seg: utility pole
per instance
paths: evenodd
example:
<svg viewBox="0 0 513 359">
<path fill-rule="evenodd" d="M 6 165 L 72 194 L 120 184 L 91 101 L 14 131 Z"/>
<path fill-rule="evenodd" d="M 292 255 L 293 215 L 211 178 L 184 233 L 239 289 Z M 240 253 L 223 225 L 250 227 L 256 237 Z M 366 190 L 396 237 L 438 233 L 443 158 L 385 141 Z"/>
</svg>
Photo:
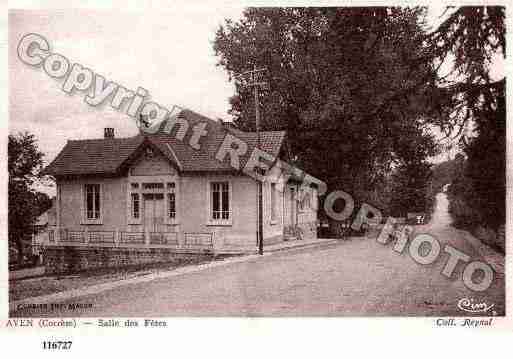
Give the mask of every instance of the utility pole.
<svg viewBox="0 0 513 359">
<path fill-rule="evenodd" d="M 257 138 L 257 147 L 259 150 L 261 145 L 260 130 L 260 119 L 259 100 L 258 91 L 260 86 L 265 86 L 266 84 L 260 77 L 266 70 L 265 68 L 257 69 L 255 65 L 252 71 L 247 71 L 235 77 L 240 82 L 242 86 L 248 86 L 253 87 L 254 92 L 255 112 L 255 119 Z M 264 247 L 263 242 L 263 210 L 262 187 L 262 182 L 257 178 L 257 222 L 258 220 L 256 236 L 257 235 L 259 254 L 263 256 L 263 251 Z"/>
</svg>

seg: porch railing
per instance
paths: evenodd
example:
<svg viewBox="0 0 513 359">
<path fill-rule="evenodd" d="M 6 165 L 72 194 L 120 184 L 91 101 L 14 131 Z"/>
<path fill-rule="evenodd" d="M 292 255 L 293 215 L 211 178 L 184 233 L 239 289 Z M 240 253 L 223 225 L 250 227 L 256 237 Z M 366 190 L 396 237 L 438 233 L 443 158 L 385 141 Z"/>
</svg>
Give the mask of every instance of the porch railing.
<svg viewBox="0 0 513 359">
<path fill-rule="evenodd" d="M 178 237 L 176 232 L 150 232 L 149 235 L 149 240 L 150 244 L 169 245 L 174 246 L 178 246 L 179 244 Z"/>
<path fill-rule="evenodd" d="M 64 229 L 59 230 L 61 235 L 57 236 L 57 229 L 48 229 L 48 245 L 73 245 L 84 246 L 123 247 L 168 247 L 185 250 L 214 250 L 214 233 L 176 232 L 138 232 L 116 231 L 79 231 Z"/>
<path fill-rule="evenodd" d="M 121 232 L 120 241 L 121 243 L 134 244 L 144 244 L 145 242 L 145 233 L 143 232 Z"/>
<path fill-rule="evenodd" d="M 85 231 L 75 231 L 63 230 L 65 231 L 61 232 L 60 241 L 65 242 L 81 243 L 85 243 L 86 241 Z"/>
<path fill-rule="evenodd" d="M 115 231 L 89 231 L 88 234 L 88 242 L 91 243 L 110 243 L 114 244 L 115 242 Z"/>
<path fill-rule="evenodd" d="M 196 248 L 213 247 L 213 237 L 212 233 L 185 233 L 184 236 L 184 246 L 188 248 Z"/>
</svg>

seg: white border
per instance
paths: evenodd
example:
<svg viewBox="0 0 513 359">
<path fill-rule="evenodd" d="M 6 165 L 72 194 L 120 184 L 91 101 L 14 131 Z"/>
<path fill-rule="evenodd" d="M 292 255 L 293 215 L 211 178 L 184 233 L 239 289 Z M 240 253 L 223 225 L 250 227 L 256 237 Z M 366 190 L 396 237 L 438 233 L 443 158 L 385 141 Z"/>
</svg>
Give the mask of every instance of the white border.
<svg viewBox="0 0 513 359">
<path fill-rule="evenodd" d="M 508 356 L 512 329 L 511 272 L 512 259 L 510 254 L 507 258 L 506 287 L 509 291 L 507 298 L 508 315 L 496 328 L 479 330 L 457 330 L 433 328 L 433 318 L 317 318 L 263 319 L 259 318 L 231 319 L 205 318 L 200 319 L 174 318 L 168 320 L 168 329 L 132 329 L 90 328 L 43 330 L 5 330 L 4 322 L 0 321 L 0 335 L 2 344 L 2 354 L 8 357 L 20 354 L 24 357 L 42 355 L 41 343 L 42 339 L 63 338 L 74 338 L 73 355 L 77 357 L 112 354 L 117 356 L 145 358 L 149 354 L 165 350 L 174 357 L 202 357 L 221 356 L 226 357 L 273 358 L 375 357 L 382 358 L 387 351 L 393 357 L 424 358 L 501 357 Z M 25 0 L 8 3 L 10 8 L 65 8 L 70 7 L 119 9 L 123 11 L 144 11 L 141 1 L 116 1 L 90 0 L 86 2 L 74 1 L 47 1 Z M 1 95 L 0 118 L 1 128 L 5 134 L 8 130 L 7 71 L 7 14 L 4 6 L 0 23 L 2 51 L 0 58 L 2 68 L 0 80 Z M 1 286 L 0 305 L 5 316 L 7 308 L 7 240 L 0 241 L 0 278 Z M 7 176 L 0 176 L 4 190 L 1 195 L 0 224 L 3 239 L 7 238 Z M 185 6 L 202 10 L 205 4 L 189 0 L 172 2 L 154 1 L 148 6 L 178 9 Z M 271 5 L 284 5 L 274 1 L 235 2 L 226 0 L 209 6 Z M 316 1 L 316 5 L 384 5 L 378 1 L 354 1 L 348 2 Z M 513 238 L 511 227 L 513 195 L 508 190 L 507 199 L 508 222 L 506 229 L 506 238 Z M 507 43 L 511 44 L 512 15 L 511 6 L 505 1 L 494 1 L 507 6 Z M 511 119 L 511 81 L 507 81 L 508 105 L 507 118 Z M 288 6 L 312 6 L 312 1 L 294 1 L 287 1 Z M 510 160 L 512 153 L 511 128 L 508 128 L 507 155 Z M 2 136 L 1 157 L 6 158 L 7 136 Z M 483 1 L 458 1 L 457 4 L 483 4 Z M 3 173 L 7 173 L 7 161 L 0 161 Z M 412 5 L 412 1 L 393 1 L 399 5 Z M 507 177 L 509 182 L 513 174 L 508 162 Z M 507 46 L 507 60 L 512 58 L 511 46 Z M 511 254 L 512 244 L 508 241 L 506 251 Z M 507 62 L 507 73 L 511 74 L 512 66 Z"/>
</svg>

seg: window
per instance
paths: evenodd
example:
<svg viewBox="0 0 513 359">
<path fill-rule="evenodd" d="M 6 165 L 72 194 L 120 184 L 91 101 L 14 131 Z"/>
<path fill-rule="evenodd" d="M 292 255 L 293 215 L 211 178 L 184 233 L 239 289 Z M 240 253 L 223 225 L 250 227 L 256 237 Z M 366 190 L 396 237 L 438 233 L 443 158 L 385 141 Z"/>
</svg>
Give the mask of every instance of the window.
<svg viewBox="0 0 513 359">
<path fill-rule="evenodd" d="M 176 215 L 175 198 L 175 193 L 169 193 L 167 194 L 168 200 L 168 217 L 174 219 Z"/>
<path fill-rule="evenodd" d="M 230 213 L 229 182 L 211 182 L 211 219 L 216 220 L 228 220 L 230 217 Z"/>
<path fill-rule="evenodd" d="M 85 192 L 86 214 L 86 220 L 96 220 L 100 219 L 100 184 L 85 184 Z"/>
<path fill-rule="evenodd" d="M 131 208 L 132 217 L 137 220 L 140 216 L 140 205 L 139 194 L 137 193 L 132 193 L 131 195 L 131 199 L 132 203 Z"/>
<path fill-rule="evenodd" d="M 167 188 L 167 214 L 168 218 L 172 220 L 176 218 L 176 199 L 175 188 L 176 186 L 174 182 L 167 182 L 166 186 Z"/>
<path fill-rule="evenodd" d="M 271 195 L 271 221 L 276 221 L 277 219 L 277 200 L 276 185 L 275 183 L 271 183 L 270 189 Z"/>
<path fill-rule="evenodd" d="M 136 182 L 130 182 L 130 186 L 128 190 L 127 207 L 127 218 L 128 224 L 140 224 L 142 215 L 143 205 L 143 195 L 140 183 Z"/>
<path fill-rule="evenodd" d="M 162 183 L 143 183 L 143 189 L 148 190 L 162 189 L 164 188 L 164 184 Z"/>
</svg>

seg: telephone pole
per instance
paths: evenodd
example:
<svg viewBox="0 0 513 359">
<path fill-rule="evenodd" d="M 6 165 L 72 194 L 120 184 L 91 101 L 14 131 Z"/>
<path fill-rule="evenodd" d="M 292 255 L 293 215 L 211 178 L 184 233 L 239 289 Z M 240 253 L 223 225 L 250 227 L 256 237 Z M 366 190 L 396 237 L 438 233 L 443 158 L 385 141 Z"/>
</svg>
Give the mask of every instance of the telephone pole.
<svg viewBox="0 0 513 359">
<path fill-rule="evenodd" d="M 261 78 L 266 68 L 257 69 L 255 65 L 253 70 L 242 73 L 235 77 L 241 84 L 243 86 L 253 87 L 254 92 L 255 112 L 255 119 L 257 138 L 257 147 L 259 150 L 261 145 L 260 130 L 260 121 L 259 98 L 258 91 L 259 87 L 263 87 L 267 84 Z M 263 214 L 262 191 L 262 181 L 257 179 L 257 222 L 258 220 L 256 236 L 257 235 L 259 254 L 263 256 Z"/>
</svg>

